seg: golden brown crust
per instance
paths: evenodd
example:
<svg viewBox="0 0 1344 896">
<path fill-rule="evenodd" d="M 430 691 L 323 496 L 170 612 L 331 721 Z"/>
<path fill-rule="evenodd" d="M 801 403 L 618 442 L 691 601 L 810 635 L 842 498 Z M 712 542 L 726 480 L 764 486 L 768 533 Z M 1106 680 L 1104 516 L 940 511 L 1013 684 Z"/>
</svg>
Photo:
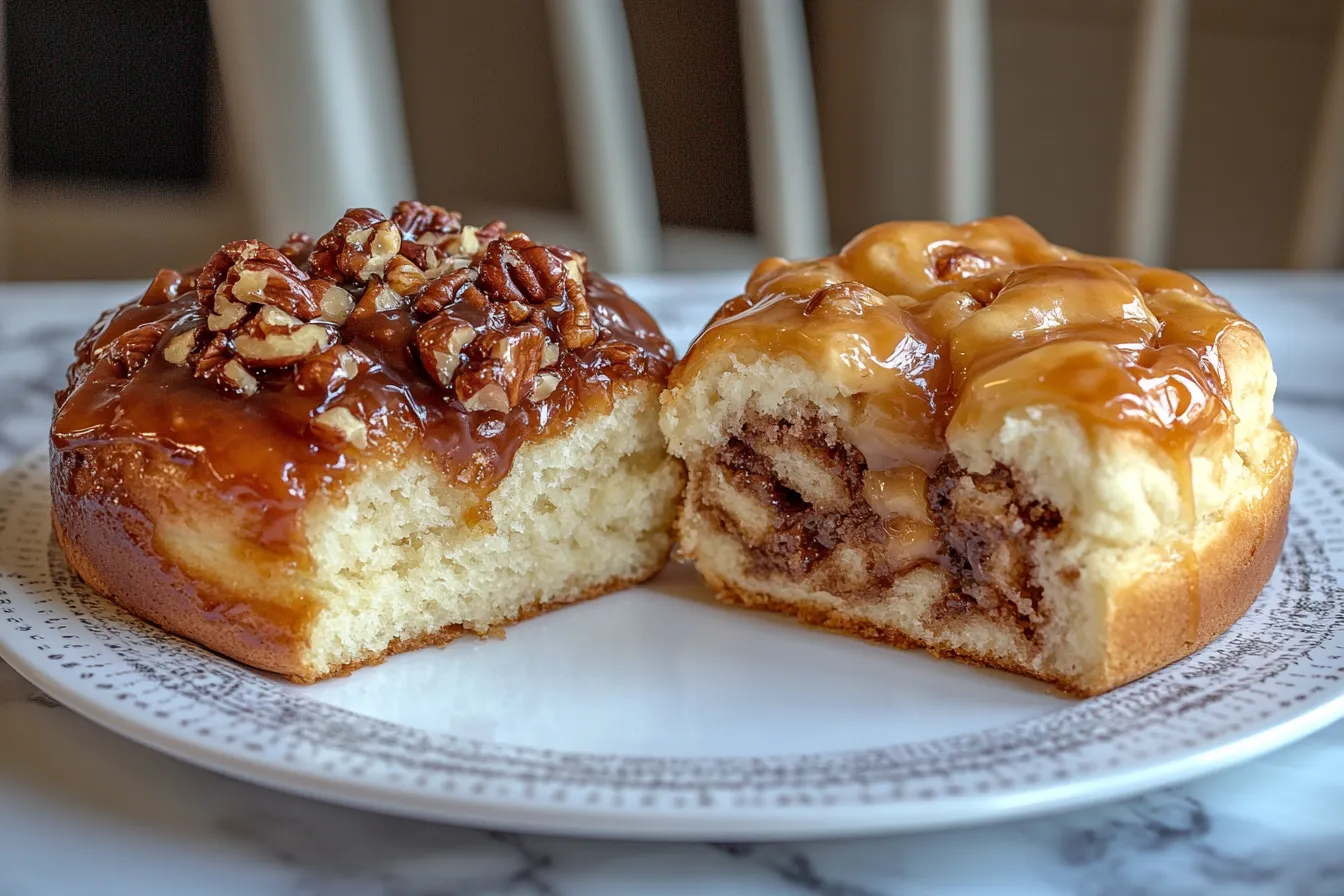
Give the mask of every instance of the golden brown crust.
<svg viewBox="0 0 1344 896">
<path fill-rule="evenodd" d="M 1271 467 L 1273 471 L 1260 501 L 1249 502 L 1223 517 L 1216 535 L 1198 552 L 1199 625 L 1191 640 L 1191 589 L 1184 569 L 1172 567 L 1152 572 L 1110 598 L 1104 667 L 1074 680 L 1050 675 L 1011 656 L 955 650 L 922 641 L 894 627 L 872 622 L 859 602 L 848 608 L 778 596 L 729 582 L 700 564 L 697 568 L 717 598 L 727 603 L 794 616 L 803 623 L 903 649 L 923 647 L 936 656 L 1027 675 L 1050 683 L 1073 696 L 1093 696 L 1140 678 L 1191 654 L 1209 644 L 1245 614 L 1271 576 L 1286 536 L 1296 443 L 1285 435 Z M 678 515 L 677 532 L 685 544 L 688 507 L 684 505 Z"/>
<path fill-rule="evenodd" d="M 1271 473 L 1260 500 L 1244 504 L 1236 512 L 1224 515 L 1217 534 L 1198 553 L 1198 624 L 1194 638 L 1190 639 L 1190 589 L 1183 570 L 1171 569 L 1134 581 L 1130 587 L 1113 598 L 1109 621 L 1104 675 L 1078 684 L 1084 693 L 1099 693 L 1153 672 L 1208 645 L 1245 614 L 1271 576 L 1282 551 L 1287 529 L 1297 441 L 1284 433 L 1275 457 L 1270 461 Z"/>
<path fill-rule="evenodd" d="M 51 461 L 53 530 L 73 569 L 95 590 L 136 616 L 249 665 L 286 675 L 301 674 L 304 668 L 302 654 L 317 610 L 315 603 L 293 589 L 288 581 L 301 561 L 292 554 L 272 555 L 256 549 L 246 566 L 208 563 L 222 554 L 233 554 L 235 545 L 214 544 L 215 551 L 196 558 L 169 534 L 182 512 L 194 513 L 197 520 L 211 518 L 221 532 L 231 531 L 236 515 L 206 490 L 193 488 L 161 450 L 124 443 L 53 452 Z M 222 579 L 243 569 L 250 575 L 247 583 Z M 251 586 L 269 580 L 265 589 Z"/>
</svg>

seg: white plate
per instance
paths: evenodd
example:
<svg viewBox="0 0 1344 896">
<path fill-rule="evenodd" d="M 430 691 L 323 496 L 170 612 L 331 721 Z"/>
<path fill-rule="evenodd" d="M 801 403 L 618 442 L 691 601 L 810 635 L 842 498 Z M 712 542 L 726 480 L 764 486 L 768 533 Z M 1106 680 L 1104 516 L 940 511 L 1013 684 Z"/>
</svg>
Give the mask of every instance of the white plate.
<svg viewBox="0 0 1344 896">
<path fill-rule="evenodd" d="M 163 752 L 230 775 L 313 797 L 402 815 L 527 831 L 673 839 L 770 839 L 915 830 L 1002 819 L 1097 802 L 1193 777 L 1285 745 L 1344 715 L 1344 600 L 1337 579 L 1344 548 L 1344 472 L 1305 445 L 1298 466 L 1289 540 L 1275 577 L 1244 619 L 1204 652 L 1105 696 L 1077 702 L 1030 680 L 809 630 L 779 618 L 716 605 L 688 569 L 672 568 L 650 584 L 511 627 L 506 640 L 465 641 L 401 656 L 338 680 L 303 688 L 248 669 L 133 619 L 80 584 L 49 533 L 46 458 L 36 454 L 0 476 L 0 654 L 32 682 L 93 721 Z"/>
</svg>

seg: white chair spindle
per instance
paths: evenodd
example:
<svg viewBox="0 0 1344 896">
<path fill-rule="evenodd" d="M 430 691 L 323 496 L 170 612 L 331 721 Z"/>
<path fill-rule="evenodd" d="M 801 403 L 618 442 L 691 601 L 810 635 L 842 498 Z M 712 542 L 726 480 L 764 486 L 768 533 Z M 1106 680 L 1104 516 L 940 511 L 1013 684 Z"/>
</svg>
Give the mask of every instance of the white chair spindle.
<svg viewBox="0 0 1344 896">
<path fill-rule="evenodd" d="M 211 0 L 210 10 L 225 96 L 251 195 L 252 210 L 266 239 L 279 240 L 296 228 L 320 234 L 349 206 L 372 206 L 386 211 L 394 202 L 415 196 L 410 154 L 402 110 L 394 44 L 385 0 Z"/>
<path fill-rule="evenodd" d="M 939 213 L 944 219 L 954 222 L 968 221 L 988 214 L 991 206 L 991 162 L 992 158 L 990 25 L 989 0 L 940 0 L 938 21 L 940 56 L 939 75 L 940 83 L 938 201 Z"/>
<path fill-rule="evenodd" d="M 1342 5 L 1327 82 L 1290 248 L 1290 266 L 1298 268 L 1328 268 L 1338 264 L 1341 242 L 1344 238 L 1344 5 Z"/>
<path fill-rule="evenodd" d="M 830 243 L 814 89 L 812 79 L 806 24 L 801 0 L 740 0 L 739 7 L 756 231 L 765 252 L 791 258 L 825 255 Z"/>
<path fill-rule="evenodd" d="M 1153 264 L 1163 264 L 1166 258 L 1172 226 L 1175 176 L 1178 156 L 1188 24 L 1188 0 L 1142 0 L 1130 88 L 1129 106 L 1121 168 L 1117 226 L 1118 254 Z"/>
<path fill-rule="evenodd" d="M 620 0 L 548 0 L 548 14 L 562 91 L 571 169 L 581 212 L 593 231 L 595 263 L 612 272 L 637 272 L 657 269 L 660 260 L 661 236 L 654 182 L 628 29 Z"/>
</svg>

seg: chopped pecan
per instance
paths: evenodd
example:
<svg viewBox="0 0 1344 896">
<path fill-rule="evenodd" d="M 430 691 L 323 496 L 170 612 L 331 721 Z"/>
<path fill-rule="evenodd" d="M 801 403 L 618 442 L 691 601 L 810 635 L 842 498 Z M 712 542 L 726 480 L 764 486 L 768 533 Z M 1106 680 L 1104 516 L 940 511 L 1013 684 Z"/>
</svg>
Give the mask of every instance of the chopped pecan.
<svg viewBox="0 0 1344 896">
<path fill-rule="evenodd" d="M 223 295 L 236 302 L 275 306 L 302 320 L 311 321 L 321 314 L 321 306 L 306 281 L 306 275 L 296 270 L 287 270 L 256 259 L 248 259 L 235 264 L 228 273 L 223 284 L 217 289 L 216 298 Z"/>
<path fill-rule="evenodd" d="M 483 244 L 499 238 L 507 232 L 507 226 L 503 220 L 495 220 L 484 226 L 476 229 L 476 235 L 479 242 Z"/>
<path fill-rule="evenodd" d="M 530 397 L 532 401 L 540 401 L 549 397 L 559 385 L 561 379 L 557 374 L 543 371 L 536 376 L 532 385 Z"/>
<path fill-rule="evenodd" d="M 442 313 L 423 324 L 415 334 L 421 363 L 429 375 L 444 389 L 451 389 L 454 375 L 459 365 L 461 352 L 476 336 L 476 331 L 470 324 L 449 313 Z"/>
<path fill-rule="evenodd" d="M 492 303 L 484 293 L 473 283 L 469 283 L 458 295 L 459 302 L 464 306 L 478 312 L 487 312 L 498 307 L 497 303 Z"/>
<path fill-rule="evenodd" d="M 472 258 L 481 250 L 482 242 L 476 227 L 468 225 L 462 227 L 456 239 L 448 241 L 441 249 L 448 249 L 452 255 Z"/>
<path fill-rule="evenodd" d="M 478 285 L 492 299 L 502 302 L 517 302 L 539 304 L 556 295 L 557 287 L 565 279 L 564 262 L 545 248 L 520 235 L 491 241 L 479 266 Z"/>
<path fill-rule="evenodd" d="M 223 334 L 216 334 L 204 348 L 197 359 L 194 374 L 228 391 L 243 395 L 254 395 L 258 388 L 258 381 L 230 351 L 227 337 Z"/>
<path fill-rule="evenodd" d="M 321 323 L 306 323 L 275 306 L 264 306 L 243 325 L 234 337 L 234 351 L 249 367 L 268 368 L 288 366 L 328 348 L 336 339 L 335 330 Z"/>
<path fill-rule="evenodd" d="M 239 327 L 249 312 L 248 305 L 233 301 L 218 291 L 212 300 L 212 310 L 207 319 L 207 328 L 213 332 L 230 332 Z"/>
<path fill-rule="evenodd" d="M 551 367 L 558 363 L 560 352 L 560 346 L 548 338 L 544 344 L 542 354 L 541 368 L 546 369 Z"/>
<path fill-rule="evenodd" d="M 347 443 L 364 450 L 368 444 L 366 423 L 347 408 L 338 406 L 327 409 L 316 416 L 310 423 L 310 430 L 323 442 L 335 448 Z"/>
<path fill-rule="evenodd" d="M 163 322 L 151 322 L 135 327 L 118 336 L 106 349 L 106 353 L 121 369 L 125 375 L 133 374 L 145 365 L 160 340 L 167 330 L 167 324 Z"/>
<path fill-rule="evenodd" d="M 473 272 L 468 269 L 460 269 L 445 275 L 429 283 L 423 292 L 418 296 L 415 307 L 421 314 L 436 314 L 444 309 L 446 305 L 458 298 L 459 291 L 470 282 Z"/>
<path fill-rule="evenodd" d="M 352 258 L 356 259 L 367 253 L 367 259 L 358 274 L 359 279 L 367 280 L 374 275 L 382 275 L 388 262 L 398 255 L 402 241 L 400 232 L 392 222 L 381 222 L 373 228 L 365 246 L 359 249 L 352 249 Z M 356 245 L 353 241 L 348 239 L 346 247 L 352 247 Z"/>
<path fill-rule="evenodd" d="M 370 359 L 358 350 L 344 344 L 337 344 L 301 362 L 296 372 L 296 385 L 301 391 L 324 392 L 330 395 L 339 392 L 351 380 L 372 365 Z"/>
<path fill-rule="evenodd" d="M 386 219 L 374 209 L 349 209 L 331 230 L 317 241 L 309 262 L 310 269 L 314 275 L 339 283 L 346 282 L 356 283 L 369 280 L 373 276 L 382 274 L 386 265 L 401 249 L 401 233 L 396 224 Z"/>
<path fill-rule="evenodd" d="M 474 373 L 470 378 L 458 382 L 455 391 L 467 411 L 489 411 L 504 413 L 510 410 L 513 406 L 509 401 L 507 388 L 499 383 L 489 380 L 484 372 Z"/>
<path fill-rule="evenodd" d="M 356 303 L 348 291 L 326 280 L 309 281 L 311 290 L 318 303 L 320 311 L 318 319 L 329 322 L 339 327 L 344 324 Z"/>
<path fill-rule="evenodd" d="M 428 281 L 424 272 L 408 258 L 398 255 L 389 261 L 385 267 L 384 280 L 392 290 L 402 297 L 413 297 L 426 288 Z"/>
<path fill-rule="evenodd" d="M 394 209 L 390 218 L 403 232 L 413 240 L 426 233 L 439 234 L 453 234 L 461 230 L 461 213 L 446 210 L 439 206 L 426 204 L 416 201 L 402 201 Z"/>
<path fill-rule="evenodd" d="M 350 314 L 350 318 L 354 320 L 363 320 L 374 314 L 396 310 L 405 307 L 405 300 L 399 295 L 387 286 L 381 277 L 375 275 L 370 280 L 368 286 Z"/>
<path fill-rule="evenodd" d="M 598 354 L 610 366 L 618 368 L 627 373 L 637 373 L 644 368 L 644 355 L 638 347 L 625 342 L 609 342 L 601 347 Z"/>
<path fill-rule="evenodd" d="M 444 254 L 440 253 L 434 263 L 427 266 L 425 272 L 427 279 L 433 280 L 460 269 L 470 268 L 473 260 L 471 256 L 467 256 L 456 254 Z M 432 247 L 429 252 L 434 253 Z"/>
<path fill-rule="evenodd" d="M 597 339 L 597 330 L 592 321 L 592 317 L 585 299 L 580 296 L 572 306 L 560 314 L 556 323 L 564 345 L 571 350 L 585 347 L 592 344 Z"/>
<path fill-rule="evenodd" d="M 530 385 L 539 370 L 545 339 L 542 330 L 532 323 L 505 331 L 489 330 L 474 340 L 467 352 L 467 358 L 453 380 L 454 392 L 468 410 L 484 410 L 505 411 L 518 405 L 523 388 Z"/>
<path fill-rule="evenodd" d="M 423 271 L 433 268 L 439 263 L 437 253 L 433 246 L 425 244 L 403 240 L 400 254 Z"/>
<path fill-rule="evenodd" d="M 197 276 L 196 289 L 202 306 L 210 309 L 216 291 L 226 280 L 232 270 L 241 263 L 255 262 L 254 267 L 269 267 L 299 283 L 307 279 L 291 260 L 274 248 L 258 240 L 239 240 L 227 244 L 215 252 Z"/>
<path fill-rule="evenodd" d="M 242 395 L 247 396 L 255 394 L 259 385 L 256 379 L 237 358 L 226 361 L 218 373 L 218 381 L 222 384 Z"/>
<path fill-rule="evenodd" d="M 181 366 L 187 363 L 191 354 L 195 351 L 202 331 L 202 327 L 196 326 L 173 335 L 164 346 L 163 355 L 166 361 L 175 366 Z"/>
<path fill-rule="evenodd" d="M 279 247 L 279 251 L 288 258 L 297 266 L 301 266 L 307 262 L 312 253 L 314 246 L 313 238 L 304 232 L 294 232 L 289 235 L 284 243 Z"/>
</svg>

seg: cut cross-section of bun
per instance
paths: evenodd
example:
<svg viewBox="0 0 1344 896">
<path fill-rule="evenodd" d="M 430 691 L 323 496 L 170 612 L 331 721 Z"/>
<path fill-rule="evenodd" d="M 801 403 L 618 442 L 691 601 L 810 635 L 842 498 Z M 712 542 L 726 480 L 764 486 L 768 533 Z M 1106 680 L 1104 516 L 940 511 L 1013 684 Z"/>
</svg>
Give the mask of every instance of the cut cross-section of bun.
<svg viewBox="0 0 1344 896">
<path fill-rule="evenodd" d="M 252 239 L 227 244 L 196 273 L 161 272 L 142 297 L 105 316 L 80 342 L 53 420 L 51 462 L 54 530 L 73 567 L 93 587 L 133 613 L 236 659 L 305 682 L 327 677 L 411 648 L 478 633 L 648 578 L 662 566 L 671 547 L 671 522 L 683 475 L 657 428 L 658 400 L 674 355 L 648 314 L 611 283 L 588 271 L 583 254 L 537 243 L 497 222 L 475 229 L 442 208 L 406 201 L 388 217 L 369 209 L 353 209 L 316 242 L 299 233 L 278 249 Z"/>
<path fill-rule="evenodd" d="M 1091 257 L 1053 245 L 1018 219 L 999 218 L 958 226 L 927 222 L 882 224 L 858 236 L 836 256 L 812 262 L 764 261 L 751 276 L 744 294 L 725 304 L 674 371 L 663 399 L 662 426 L 673 454 L 686 461 L 688 482 L 677 525 L 681 550 L 724 601 L 790 613 L 809 623 L 1038 677 L 1080 694 L 1096 694 L 1158 669 L 1208 643 L 1244 614 L 1272 572 L 1284 538 L 1296 443 L 1271 416 L 1275 377 L 1260 333 L 1193 277 L 1124 260 Z"/>
</svg>

